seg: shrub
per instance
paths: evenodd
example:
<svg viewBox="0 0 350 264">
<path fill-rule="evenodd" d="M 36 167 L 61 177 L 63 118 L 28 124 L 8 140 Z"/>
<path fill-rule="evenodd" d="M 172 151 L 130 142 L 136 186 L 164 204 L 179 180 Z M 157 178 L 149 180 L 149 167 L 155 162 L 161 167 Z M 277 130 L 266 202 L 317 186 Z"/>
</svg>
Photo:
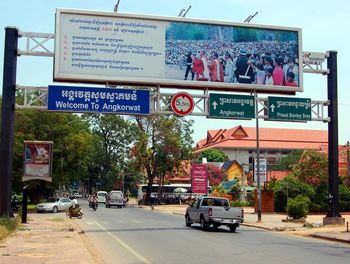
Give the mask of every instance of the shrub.
<svg viewBox="0 0 350 264">
<path fill-rule="evenodd" d="M 303 195 L 309 197 L 314 201 L 317 194 L 312 186 L 309 185 L 301 182 L 297 180 L 293 177 L 292 176 L 288 176 L 281 180 L 276 182 L 272 188 L 274 192 L 275 211 L 280 212 L 281 212 L 285 211 L 287 204 L 288 199 L 297 197 L 299 195 Z"/>
<path fill-rule="evenodd" d="M 249 207 L 253 206 L 253 203 L 248 201 L 231 201 L 230 204 L 232 207 Z"/>
<path fill-rule="evenodd" d="M 301 195 L 299 195 L 295 198 L 289 198 L 287 204 L 286 210 L 288 214 L 288 216 L 292 217 L 294 219 L 298 219 L 304 217 L 306 217 L 309 211 L 309 207 L 310 203 L 311 203 L 309 198 Z"/>
</svg>

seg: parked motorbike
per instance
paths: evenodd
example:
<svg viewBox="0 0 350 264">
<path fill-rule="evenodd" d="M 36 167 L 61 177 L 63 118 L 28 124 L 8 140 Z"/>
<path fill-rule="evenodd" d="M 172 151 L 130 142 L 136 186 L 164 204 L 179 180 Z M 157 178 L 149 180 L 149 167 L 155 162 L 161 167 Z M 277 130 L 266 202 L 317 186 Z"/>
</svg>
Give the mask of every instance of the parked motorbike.
<svg viewBox="0 0 350 264">
<path fill-rule="evenodd" d="M 83 215 L 83 213 L 80 207 L 76 207 L 73 205 L 71 205 L 67 211 L 67 215 L 69 218 L 76 217 L 79 219 L 81 219 Z"/>
</svg>

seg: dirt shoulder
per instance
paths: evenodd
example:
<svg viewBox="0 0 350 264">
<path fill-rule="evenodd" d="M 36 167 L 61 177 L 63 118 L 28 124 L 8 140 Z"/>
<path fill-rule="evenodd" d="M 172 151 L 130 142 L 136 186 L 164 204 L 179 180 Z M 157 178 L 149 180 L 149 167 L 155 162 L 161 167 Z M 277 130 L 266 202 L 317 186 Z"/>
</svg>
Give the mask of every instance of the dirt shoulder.
<svg viewBox="0 0 350 264">
<path fill-rule="evenodd" d="M 4 240 L 0 244 L 0 263 L 14 264 L 21 263 L 101 263 L 98 257 L 88 252 L 89 244 L 84 235 L 80 233 L 74 221 L 66 217 L 65 213 L 59 213 L 55 214 L 29 214 L 27 224 L 22 224 L 18 227 L 17 231 Z"/>
</svg>

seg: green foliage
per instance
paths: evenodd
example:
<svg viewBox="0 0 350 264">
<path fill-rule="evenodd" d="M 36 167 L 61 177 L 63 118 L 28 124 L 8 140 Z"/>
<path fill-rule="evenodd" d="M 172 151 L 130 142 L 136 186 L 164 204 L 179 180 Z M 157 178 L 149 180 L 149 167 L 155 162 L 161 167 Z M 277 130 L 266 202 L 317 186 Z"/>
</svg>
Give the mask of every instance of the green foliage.
<svg viewBox="0 0 350 264">
<path fill-rule="evenodd" d="M 149 186 L 153 183 L 154 178 L 158 176 L 162 182 L 166 173 L 173 175 L 177 172 L 181 173 L 181 165 L 182 161 L 192 159 L 192 143 L 193 145 L 192 132 L 193 132 L 191 128 L 193 121 L 182 118 L 171 116 L 157 116 L 142 117 L 136 117 L 136 124 L 137 128 L 136 135 L 136 141 L 130 153 L 130 158 L 139 169 L 146 172 Z M 146 203 L 149 203 L 150 189 L 148 189 L 146 193 Z"/>
<path fill-rule="evenodd" d="M 301 156 L 303 152 L 303 150 L 292 150 L 287 156 L 283 158 L 279 161 L 272 165 L 271 170 L 276 171 L 291 170 L 295 164 L 298 164 Z"/>
<path fill-rule="evenodd" d="M 230 203 L 231 207 L 250 207 L 254 205 L 252 201 L 241 201 L 237 200 L 239 201 L 231 201 Z"/>
<path fill-rule="evenodd" d="M 284 180 L 277 181 L 273 187 L 274 195 L 275 207 L 275 211 L 280 212 L 286 211 L 285 210 L 285 209 L 288 199 L 297 197 L 299 195 L 303 195 L 311 198 L 313 201 L 316 194 L 316 193 L 315 189 L 311 186 L 307 184 L 301 182 L 297 180 L 293 177 L 292 176 L 288 176 L 283 179 Z"/>
<path fill-rule="evenodd" d="M 131 122 L 120 116 L 114 115 L 93 114 L 85 117 L 90 123 L 94 137 L 94 153 L 92 161 L 90 165 L 90 179 L 94 182 L 100 181 L 102 189 L 110 190 L 115 188 L 119 189 L 121 184 L 123 175 L 127 167 L 127 154 L 129 151 L 132 143 L 135 139 L 135 128 L 131 123 Z"/>
<path fill-rule="evenodd" d="M 309 211 L 310 200 L 308 197 L 300 195 L 296 196 L 298 197 L 293 198 L 289 198 L 288 201 L 286 209 L 288 216 L 292 217 L 294 219 L 299 219 L 307 216 L 307 215 Z"/>
<path fill-rule="evenodd" d="M 5 227 L 9 232 L 11 232 L 15 230 L 17 226 L 17 220 L 16 218 L 12 218 L 8 216 L 1 216 L 0 219 L 0 225 Z"/>
<path fill-rule="evenodd" d="M 19 192 L 22 186 L 21 178 L 23 174 L 23 140 L 53 141 L 54 145 L 53 150 L 53 166 L 52 170 L 53 178 L 53 184 L 48 185 L 42 181 L 38 187 L 38 190 L 41 189 L 40 194 L 45 194 L 47 188 L 58 188 L 59 185 L 68 185 L 73 180 L 81 180 L 86 174 L 92 151 L 92 136 L 88 124 L 80 116 L 72 114 L 45 112 L 34 110 L 21 110 L 16 112 L 15 120 L 14 151 L 13 173 L 14 177 L 13 187 L 14 191 Z M 35 188 L 29 192 L 35 191 Z"/>
<path fill-rule="evenodd" d="M 328 186 L 327 184 L 323 184 L 317 187 L 311 186 L 315 191 L 315 195 L 311 197 L 310 196 L 311 202 L 309 209 L 310 211 L 315 212 L 326 212 L 328 209 L 329 204 L 328 193 Z"/>
<path fill-rule="evenodd" d="M 300 181 L 311 185 L 316 187 L 322 184 L 327 184 L 328 180 L 328 160 L 327 156 L 323 154 L 313 150 L 309 150 L 304 152 L 301 158 L 301 162 L 294 166 L 292 173 L 293 176 Z"/>
<path fill-rule="evenodd" d="M 207 161 L 210 162 L 223 162 L 227 160 L 228 160 L 228 156 L 222 151 L 217 149 L 208 149 L 203 151 L 202 151 L 198 157 L 198 161 L 202 162 L 202 158 L 207 158 Z"/>
<path fill-rule="evenodd" d="M 340 204 L 339 202 L 340 211 L 350 211 L 350 187 L 347 186 L 343 184 L 342 183 L 339 187 L 339 192 Z"/>
</svg>

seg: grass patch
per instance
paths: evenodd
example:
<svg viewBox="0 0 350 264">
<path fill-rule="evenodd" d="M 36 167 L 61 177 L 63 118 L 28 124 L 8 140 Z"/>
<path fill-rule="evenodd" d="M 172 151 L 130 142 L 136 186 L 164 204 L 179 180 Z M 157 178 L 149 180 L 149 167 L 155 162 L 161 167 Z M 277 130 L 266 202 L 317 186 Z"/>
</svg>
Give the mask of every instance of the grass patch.
<svg viewBox="0 0 350 264">
<path fill-rule="evenodd" d="M 28 210 L 32 210 L 36 209 L 36 205 L 34 204 L 28 204 L 27 207 Z"/>
<path fill-rule="evenodd" d="M 4 239 L 5 238 L 16 229 L 18 223 L 18 219 L 16 218 L 12 218 L 7 216 L 3 216 L 1 217 L 0 218 L 0 241 Z"/>
</svg>

